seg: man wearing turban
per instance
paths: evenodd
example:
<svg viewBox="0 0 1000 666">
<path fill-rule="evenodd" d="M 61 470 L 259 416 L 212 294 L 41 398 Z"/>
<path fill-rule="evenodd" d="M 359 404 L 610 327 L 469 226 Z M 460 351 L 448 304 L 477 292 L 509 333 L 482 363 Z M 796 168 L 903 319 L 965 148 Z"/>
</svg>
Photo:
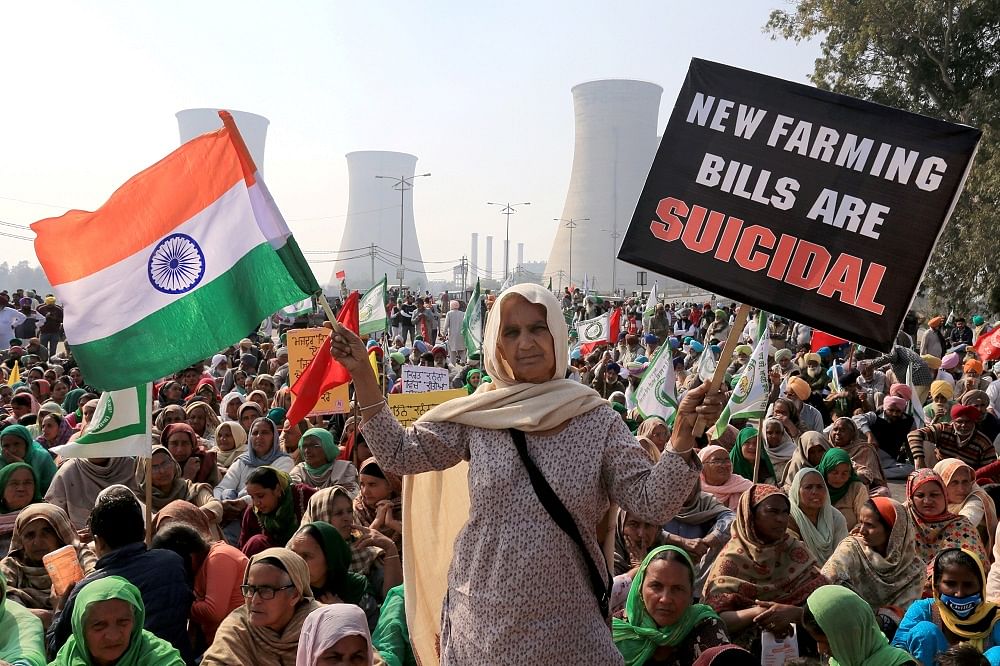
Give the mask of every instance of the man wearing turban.
<svg viewBox="0 0 1000 666">
<path fill-rule="evenodd" d="M 887 480 L 905 480 L 914 467 L 906 461 L 908 452 L 907 437 L 914 424 L 913 418 L 905 412 L 908 402 L 903 397 L 888 395 L 882 399 L 881 407 L 875 411 L 866 413 L 853 418 L 860 432 L 878 452 L 880 462 Z"/>
<path fill-rule="evenodd" d="M 941 316 L 935 316 L 928 321 L 928 325 L 929 329 L 924 333 L 920 343 L 920 355 L 928 354 L 940 358 L 944 355 L 948 347 L 947 341 L 942 333 L 942 329 L 945 319 Z"/>
<path fill-rule="evenodd" d="M 910 432 L 908 436 L 908 443 L 916 468 L 932 467 L 937 462 L 946 458 L 957 458 L 977 470 L 998 459 L 991 439 L 977 429 L 976 425 L 981 415 L 978 406 L 956 404 L 951 409 L 951 422 L 932 424 Z"/>
</svg>

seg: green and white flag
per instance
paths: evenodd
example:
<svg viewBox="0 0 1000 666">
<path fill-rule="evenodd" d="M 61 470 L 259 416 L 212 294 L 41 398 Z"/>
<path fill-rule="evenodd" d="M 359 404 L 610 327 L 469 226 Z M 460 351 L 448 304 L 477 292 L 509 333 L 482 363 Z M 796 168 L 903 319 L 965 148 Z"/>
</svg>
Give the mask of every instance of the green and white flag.
<svg viewBox="0 0 1000 666">
<path fill-rule="evenodd" d="M 648 296 L 643 315 L 644 318 L 652 318 L 658 300 L 657 291 L 657 284 L 655 281 Z"/>
<path fill-rule="evenodd" d="M 635 392 L 636 407 L 643 418 L 659 417 L 671 424 L 676 413 L 678 404 L 672 352 L 669 345 L 662 345 L 656 350 L 642 379 Z"/>
<path fill-rule="evenodd" d="M 704 382 L 709 382 L 713 377 L 718 363 L 718 359 L 710 344 L 705 346 L 699 357 L 697 368 L 698 377 Z"/>
<path fill-rule="evenodd" d="M 93 417 L 84 433 L 74 441 L 51 449 L 63 458 L 150 457 L 152 445 L 151 429 L 152 425 L 152 385 L 147 383 L 137 387 L 102 393 Z"/>
<path fill-rule="evenodd" d="M 482 315 L 480 282 L 478 278 L 467 306 L 462 326 L 462 334 L 466 344 L 467 353 L 471 354 L 480 352 L 482 347 L 484 324 Z"/>
<path fill-rule="evenodd" d="M 280 310 L 280 314 L 281 314 L 287 317 L 295 317 L 301 314 L 313 312 L 313 301 L 311 296 L 295 303 L 288 305 Z"/>
<path fill-rule="evenodd" d="M 382 280 L 366 291 L 359 301 L 359 331 L 361 335 L 384 331 L 388 328 L 388 320 L 385 307 L 387 292 L 387 277 L 384 275 Z"/>
<path fill-rule="evenodd" d="M 762 334 L 758 325 L 758 342 L 750 358 L 740 374 L 727 404 L 715 425 L 714 438 L 719 438 L 728 426 L 732 418 L 737 417 L 749 419 L 763 417 L 766 412 L 770 388 L 768 361 L 770 346 L 770 337 Z M 767 314 L 762 312 L 759 323 L 766 326 Z"/>
</svg>

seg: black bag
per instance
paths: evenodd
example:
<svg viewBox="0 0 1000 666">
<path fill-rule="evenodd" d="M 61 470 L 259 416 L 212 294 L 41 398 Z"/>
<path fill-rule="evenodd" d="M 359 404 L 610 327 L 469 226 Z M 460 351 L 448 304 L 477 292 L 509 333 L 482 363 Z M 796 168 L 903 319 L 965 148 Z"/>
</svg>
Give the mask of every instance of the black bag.
<svg viewBox="0 0 1000 666">
<path fill-rule="evenodd" d="M 609 617 L 610 596 L 613 582 L 605 567 L 604 575 L 600 574 L 600 569 L 591 558 L 573 517 L 548 483 L 543 475 L 528 454 L 525 435 L 522 431 L 511 428 L 509 432 L 535 491 L 541 503 L 558 527 L 565 532 L 576 545 L 579 550 L 587 568 L 593 593 L 605 620 Z"/>
</svg>

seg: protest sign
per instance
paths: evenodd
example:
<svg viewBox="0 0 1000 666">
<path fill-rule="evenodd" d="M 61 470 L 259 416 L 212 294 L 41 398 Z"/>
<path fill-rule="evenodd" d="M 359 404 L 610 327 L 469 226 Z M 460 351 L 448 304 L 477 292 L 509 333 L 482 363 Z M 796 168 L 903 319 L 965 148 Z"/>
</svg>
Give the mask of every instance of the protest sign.
<svg viewBox="0 0 1000 666">
<path fill-rule="evenodd" d="M 396 419 L 405 427 L 410 425 L 426 412 L 438 405 L 452 399 L 468 395 L 465 389 L 452 389 L 443 391 L 436 391 L 413 394 L 389 394 L 388 399 L 388 405 Z"/>
<path fill-rule="evenodd" d="M 450 389 L 448 370 L 444 368 L 406 365 L 402 367 L 402 393 L 422 393 L 430 391 L 442 391 Z"/>
<path fill-rule="evenodd" d="M 307 329 L 291 329 L 287 331 L 286 340 L 289 362 L 289 386 L 294 385 L 303 371 L 314 357 L 326 338 L 329 334 L 329 330 L 324 328 L 309 328 Z M 349 398 L 348 385 L 344 384 L 322 394 L 319 401 L 309 415 L 326 415 L 338 413 L 345 413 L 349 411 Z"/>
<path fill-rule="evenodd" d="M 712 62 L 693 59 L 617 257 L 625 261 L 687 282 L 883 351 L 890 349 L 925 269 L 935 243 L 960 195 L 981 131 Z"/>
</svg>

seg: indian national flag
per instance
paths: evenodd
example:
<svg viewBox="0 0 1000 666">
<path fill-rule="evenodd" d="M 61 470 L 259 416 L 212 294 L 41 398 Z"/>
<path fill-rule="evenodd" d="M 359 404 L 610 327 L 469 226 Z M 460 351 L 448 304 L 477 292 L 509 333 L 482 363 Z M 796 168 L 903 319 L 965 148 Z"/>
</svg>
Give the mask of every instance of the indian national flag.
<svg viewBox="0 0 1000 666">
<path fill-rule="evenodd" d="M 85 432 L 74 441 L 52 449 L 63 458 L 150 457 L 152 442 L 151 431 L 152 385 L 147 383 L 136 387 L 102 393 L 93 416 Z"/>
<path fill-rule="evenodd" d="M 266 317 L 319 291 L 319 286 L 257 170 L 229 113 L 220 111 L 225 127 L 197 137 L 122 185 L 103 206 L 93 212 L 76 210 L 34 223 L 36 254 L 65 311 L 64 324 L 68 343 L 90 383 L 107 391 L 132 387 L 166 376 L 241 339 Z"/>
</svg>

